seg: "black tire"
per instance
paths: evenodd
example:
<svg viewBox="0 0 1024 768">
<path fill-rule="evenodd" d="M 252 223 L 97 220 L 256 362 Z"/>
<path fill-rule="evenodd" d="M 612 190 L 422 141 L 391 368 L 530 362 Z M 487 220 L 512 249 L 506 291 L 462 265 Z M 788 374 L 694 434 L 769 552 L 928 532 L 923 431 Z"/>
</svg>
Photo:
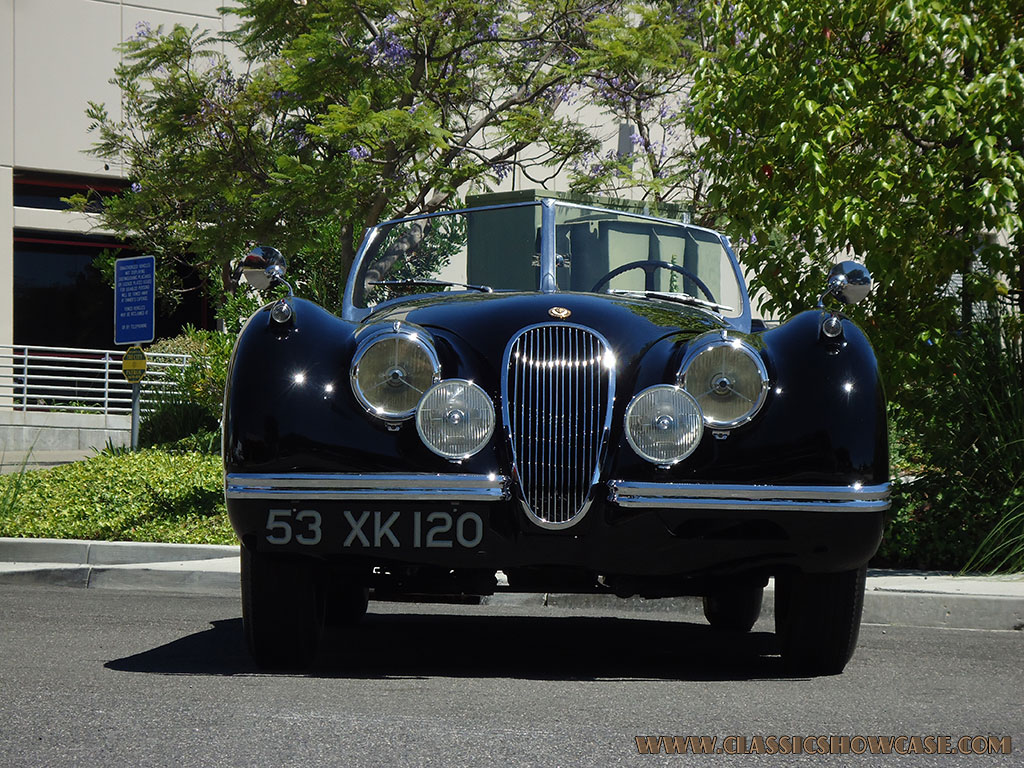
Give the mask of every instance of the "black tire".
<svg viewBox="0 0 1024 768">
<path fill-rule="evenodd" d="M 741 633 L 749 632 L 760 615 L 763 601 L 763 587 L 740 587 L 703 597 L 703 605 L 704 615 L 713 629 Z"/>
<path fill-rule="evenodd" d="M 815 574 L 791 573 L 776 577 L 775 622 L 781 654 L 787 670 L 794 674 L 812 676 L 840 674 L 852 656 L 856 646 L 861 619 L 865 586 L 866 566 L 859 569 L 837 573 Z"/>
<path fill-rule="evenodd" d="M 367 611 L 369 595 L 369 589 L 356 584 L 335 581 L 327 593 L 326 617 L 327 625 L 333 627 L 348 626 L 358 623 Z"/>
<path fill-rule="evenodd" d="M 257 552 L 241 547 L 241 582 L 243 630 L 248 648 L 258 666 L 269 669 L 303 669 L 312 665 L 316 657 L 324 627 L 325 607 L 322 584 L 316 564 L 301 558 Z"/>
</svg>

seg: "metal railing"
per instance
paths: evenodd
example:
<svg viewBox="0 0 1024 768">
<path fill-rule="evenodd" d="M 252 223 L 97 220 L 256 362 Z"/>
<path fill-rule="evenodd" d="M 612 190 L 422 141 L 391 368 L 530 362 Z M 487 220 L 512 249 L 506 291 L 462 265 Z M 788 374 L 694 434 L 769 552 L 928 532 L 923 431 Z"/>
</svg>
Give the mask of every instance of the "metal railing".
<svg viewBox="0 0 1024 768">
<path fill-rule="evenodd" d="M 129 414 L 131 410 L 131 386 L 124 378 L 121 371 L 123 351 L 23 345 L 0 345 L 0 408 L 7 410 L 46 412 L 73 412 L 103 414 Z M 173 384 L 167 377 L 169 369 L 184 367 L 190 356 L 181 354 L 147 353 L 147 370 L 141 386 L 141 408 L 146 411 L 164 393 L 173 388 Z"/>
</svg>

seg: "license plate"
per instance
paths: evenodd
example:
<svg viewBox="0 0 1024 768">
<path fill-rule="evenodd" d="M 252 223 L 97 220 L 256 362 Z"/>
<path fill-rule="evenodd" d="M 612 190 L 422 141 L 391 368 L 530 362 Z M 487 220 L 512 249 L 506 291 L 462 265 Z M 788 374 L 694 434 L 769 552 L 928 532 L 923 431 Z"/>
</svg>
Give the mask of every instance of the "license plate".
<svg viewBox="0 0 1024 768">
<path fill-rule="evenodd" d="M 362 511 L 342 510 L 340 514 L 332 512 L 327 518 L 316 510 L 272 509 L 268 512 L 265 539 L 272 546 L 317 546 L 328 536 L 331 541 L 340 542 L 341 548 L 350 550 L 369 549 L 454 549 L 475 549 L 482 543 L 484 536 L 484 521 L 477 512 L 441 511 Z"/>
</svg>

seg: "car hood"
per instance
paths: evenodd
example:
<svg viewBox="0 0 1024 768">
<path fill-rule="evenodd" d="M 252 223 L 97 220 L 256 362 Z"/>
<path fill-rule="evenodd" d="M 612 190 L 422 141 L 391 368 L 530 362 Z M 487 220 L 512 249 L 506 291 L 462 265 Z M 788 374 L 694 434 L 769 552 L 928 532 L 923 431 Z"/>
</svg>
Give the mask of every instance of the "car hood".
<svg viewBox="0 0 1024 768">
<path fill-rule="evenodd" d="M 426 328 L 456 335 L 477 349 L 503 348 L 510 338 L 526 327 L 550 322 L 575 324 L 589 328 L 603 335 L 615 349 L 644 348 L 665 337 L 678 334 L 695 335 L 728 326 L 720 317 L 704 309 L 670 302 L 601 294 L 560 292 L 549 294 L 531 293 L 461 294 L 408 300 L 382 307 L 364 320 L 366 324 L 385 322 L 406 321 Z"/>
</svg>

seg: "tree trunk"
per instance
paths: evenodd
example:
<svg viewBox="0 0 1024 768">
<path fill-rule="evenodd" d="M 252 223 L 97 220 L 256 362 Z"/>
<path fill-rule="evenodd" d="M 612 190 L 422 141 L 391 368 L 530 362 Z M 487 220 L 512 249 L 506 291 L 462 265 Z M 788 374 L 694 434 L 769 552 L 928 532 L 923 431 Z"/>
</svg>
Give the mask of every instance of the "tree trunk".
<svg viewBox="0 0 1024 768">
<path fill-rule="evenodd" d="M 339 307 L 343 305 L 345 287 L 347 282 L 347 278 L 354 260 L 355 252 L 354 238 L 352 228 L 349 223 L 342 222 L 340 237 L 340 244 L 341 248 L 340 259 L 340 278 L 338 282 L 339 289 L 338 304 Z"/>
</svg>

